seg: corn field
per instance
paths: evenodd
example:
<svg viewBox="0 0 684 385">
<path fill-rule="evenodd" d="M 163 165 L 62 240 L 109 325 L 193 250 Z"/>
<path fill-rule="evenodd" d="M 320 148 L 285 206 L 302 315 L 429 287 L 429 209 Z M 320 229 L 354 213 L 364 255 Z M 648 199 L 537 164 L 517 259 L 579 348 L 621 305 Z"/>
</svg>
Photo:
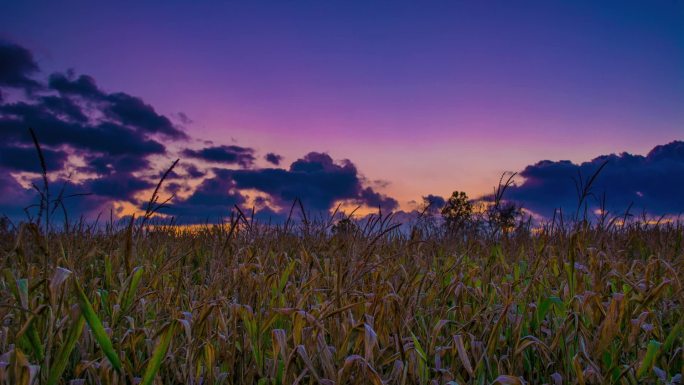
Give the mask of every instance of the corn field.
<svg viewBox="0 0 684 385">
<path fill-rule="evenodd" d="M 634 224 L 608 229 L 582 225 L 569 230 L 545 228 L 490 237 L 477 234 L 443 235 L 357 229 L 332 234 L 326 226 L 299 225 L 288 228 L 236 223 L 232 226 L 205 226 L 186 231 L 164 226 L 81 228 L 47 232 L 32 223 L 0 232 L 0 321 L 0 384 L 467 384 L 681 384 L 684 370 L 684 272 L 683 227 L 677 224 Z"/>
</svg>

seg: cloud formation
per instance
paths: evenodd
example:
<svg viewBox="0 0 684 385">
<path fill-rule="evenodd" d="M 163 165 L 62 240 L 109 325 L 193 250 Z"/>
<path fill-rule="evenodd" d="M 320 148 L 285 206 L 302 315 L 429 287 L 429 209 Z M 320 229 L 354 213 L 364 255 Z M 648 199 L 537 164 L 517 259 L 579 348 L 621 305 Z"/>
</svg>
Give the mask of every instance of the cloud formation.
<svg viewBox="0 0 684 385">
<path fill-rule="evenodd" d="M 182 218 L 186 222 L 211 222 L 228 215 L 233 206 L 256 206 L 258 218 L 283 219 L 295 199 L 299 199 L 307 211 L 324 214 L 341 202 L 379 208 L 385 213 L 399 208 L 396 200 L 377 191 L 378 185 L 368 182 L 350 160 L 335 160 L 327 153 L 311 152 L 281 169 L 282 156 L 271 152 L 262 155 L 250 147 L 205 143 L 203 148 L 189 148 L 189 143 L 199 143 L 183 129 L 142 99 L 125 93 L 104 91 L 89 75 L 77 75 L 70 71 L 50 74 L 45 81 L 36 80 L 41 71 L 30 51 L 14 44 L 0 41 L 0 213 L 18 217 L 24 216 L 24 208 L 36 202 L 36 193 L 27 187 L 27 182 L 38 181 L 39 163 L 27 128 L 32 127 L 38 135 L 54 185 L 64 188 L 65 194 L 88 193 L 92 195 L 70 200 L 66 206 L 78 215 L 104 212 L 113 207 L 113 202 L 126 202 L 135 207 L 144 207 L 141 194 L 155 185 L 167 161 L 178 156 L 183 159 L 169 181 L 167 192 L 183 192 L 182 198 L 176 198 L 164 213 Z M 527 167 L 521 172 L 522 182 L 510 187 L 505 198 L 522 203 L 525 208 L 549 218 L 557 207 L 567 213 L 575 213 L 577 201 L 573 179 L 581 175 L 586 179 L 604 162 L 609 162 L 594 184 L 589 202 L 591 211 L 599 205 L 598 199 L 605 194 L 607 207 L 612 213 L 621 213 L 632 203 L 634 212 L 644 210 L 655 215 L 684 213 L 684 142 L 677 141 L 653 148 L 647 155 L 619 154 L 604 155 L 580 164 L 564 161 L 542 161 Z M 428 194 L 422 199 L 436 208 L 444 206 L 444 198 Z M 255 162 L 262 157 L 274 167 L 257 168 Z M 77 174 L 76 180 L 68 180 L 69 173 Z M 250 197 L 255 189 L 259 195 Z"/>
<path fill-rule="evenodd" d="M 423 197 L 423 204 L 427 207 L 429 211 L 433 211 L 438 212 L 445 206 L 446 202 L 445 198 L 437 195 L 430 194 Z"/>
<path fill-rule="evenodd" d="M 0 86 L 5 86 L 25 89 L 29 91 L 39 87 L 39 83 L 31 78 L 33 74 L 39 71 L 39 68 L 33 57 L 32 53 L 23 47 L 17 45 L 6 41 L 0 40 Z"/>
<path fill-rule="evenodd" d="M 255 170 L 235 170 L 230 172 L 230 176 L 238 188 L 247 189 L 255 189 L 266 193 L 271 196 L 278 207 L 286 207 L 296 199 L 300 199 L 306 208 L 315 211 L 327 211 L 339 200 L 348 200 L 360 204 L 364 204 L 374 207 L 382 206 L 387 210 L 395 209 L 398 205 L 394 199 L 378 194 L 371 187 L 364 188 L 361 178 L 355 165 L 349 159 L 337 163 L 326 153 L 311 152 L 291 164 L 288 170 L 272 168 L 267 168 Z"/>
<path fill-rule="evenodd" d="M 24 90 L 23 96 L 15 93 L 12 99 L 3 96 L 0 100 L 0 170 L 5 180 L 3 192 L 8 199 L 1 204 L 2 212 L 17 215 L 28 205 L 27 196 L 33 197 L 32 202 L 36 201 L 36 194 L 8 173 L 40 173 L 40 164 L 28 128 L 33 128 L 39 139 L 49 172 L 53 173 L 53 185 L 65 187 L 65 194 L 82 193 L 91 194 L 68 205 L 78 213 L 88 215 L 89 210 L 105 210 L 112 207 L 112 201 L 134 201 L 135 194 L 152 186 L 152 182 L 139 174 L 152 168 L 150 157 L 167 155 L 167 150 L 161 139 L 176 141 L 187 139 L 187 135 L 141 99 L 124 93 L 109 93 L 100 89 L 93 78 L 83 75 L 77 77 L 72 73 L 55 73 L 50 76 L 47 85 L 32 77 L 40 72 L 31 52 L 22 47 L 4 41 L 0 46 L 0 87 Z M 65 179 L 71 172 L 77 175 L 78 183 Z"/>
<path fill-rule="evenodd" d="M 593 195 L 588 201 L 590 210 L 598 208 L 604 193 L 607 209 L 616 214 L 623 212 L 632 204 L 632 213 L 639 213 L 643 210 L 652 215 L 677 214 L 684 212 L 684 200 L 681 195 L 684 190 L 684 142 L 680 141 L 673 142 L 655 147 L 645 156 L 626 153 L 605 155 L 580 164 L 575 164 L 569 161 L 553 161 L 545 160 L 526 167 L 520 174 L 525 180 L 519 185 L 513 186 L 507 191 L 507 198 L 523 203 L 525 207 L 548 218 L 553 215 L 554 209 L 562 209 L 565 214 L 574 214 L 577 208 L 577 197 L 574 180 L 581 174 L 585 182 L 604 162 L 608 162 L 597 178 L 591 191 Z"/>
<path fill-rule="evenodd" d="M 49 83 L 50 88 L 57 91 L 64 97 L 79 97 L 89 102 L 98 104 L 101 111 L 106 117 L 123 125 L 150 134 L 159 134 L 172 139 L 188 139 L 187 134 L 173 125 L 171 121 L 165 116 L 158 114 L 152 106 L 146 103 L 141 99 L 122 92 L 108 93 L 101 90 L 92 77 L 85 75 L 75 76 L 71 73 L 55 73 L 50 76 Z"/>
<path fill-rule="evenodd" d="M 356 199 L 357 202 L 371 207 L 380 209 L 381 211 L 387 213 L 396 210 L 399 206 L 398 202 L 395 199 L 382 194 L 375 191 L 370 187 L 366 187 L 361 190 L 359 198 Z"/>
<path fill-rule="evenodd" d="M 158 173 L 150 172 L 160 168 L 159 160 L 179 156 L 185 159 L 169 178 L 166 191 L 170 193 L 184 192 L 184 198 L 177 198 L 165 213 L 185 218 L 185 222 L 212 221 L 228 214 L 234 205 L 246 205 L 248 201 L 246 190 L 258 190 L 262 195 L 248 202 L 257 206 L 259 218 L 282 217 L 294 199 L 300 199 L 308 211 L 327 211 L 340 199 L 392 211 L 398 207 L 397 201 L 366 187 L 354 164 L 347 160 L 336 162 L 327 154 L 312 152 L 292 163 L 288 170 L 277 168 L 255 168 L 256 152 L 253 148 L 234 145 L 216 145 L 205 143 L 206 147 L 197 149 L 187 148 L 187 143 L 191 138 L 185 131 L 142 99 L 123 92 L 108 92 L 100 88 L 93 77 L 71 71 L 50 74 L 45 83 L 35 79 L 40 72 L 31 52 L 22 47 L 0 41 L 0 173 L 2 180 L 0 212 L 15 216 L 23 215 L 24 208 L 37 201 L 37 194 L 25 184 L 38 181 L 39 163 L 28 128 L 33 128 L 38 136 L 53 184 L 64 189 L 66 195 L 81 193 L 90 194 L 67 202 L 65 206 L 79 215 L 95 215 L 113 208 L 113 202 L 127 202 L 139 208 L 145 204 L 139 194 L 154 187 L 159 177 Z M 282 162 L 282 156 L 268 152 L 263 159 L 276 166 Z M 7 88 L 23 91 L 22 96 L 7 98 Z M 24 175 L 22 184 L 11 173 Z M 190 119 L 182 115 L 183 124 L 190 124 Z M 71 173 L 77 175 L 76 181 L 67 178 Z"/>
<path fill-rule="evenodd" d="M 276 166 L 280 165 L 281 162 L 283 158 L 282 156 L 271 152 L 272 153 L 267 153 L 264 158 L 268 162 Z"/>
<path fill-rule="evenodd" d="M 230 178 L 228 174 L 230 170 L 216 169 L 214 177 L 204 179 L 189 197 L 185 199 L 175 199 L 168 207 L 164 209 L 163 213 L 174 216 L 179 218 L 181 223 L 201 223 L 207 221 L 210 223 L 216 223 L 220 219 L 228 216 L 234 205 L 241 205 L 245 199 L 235 188 L 234 183 Z"/>
<path fill-rule="evenodd" d="M 228 146 L 224 145 L 222 146 L 215 146 L 203 148 L 199 150 L 187 149 L 183 150 L 182 155 L 189 158 L 199 159 L 210 162 L 213 162 L 230 165 L 238 165 L 245 168 L 252 166 L 255 160 L 254 149 L 232 145 Z"/>
<path fill-rule="evenodd" d="M 31 147 L 13 146 L 4 144 L 0 144 L 0 168 L 4 168 L 13 172 L 32 172 L 37 173 L 41 172 L 39 160 L 35 147 Z M 68 156 L 67 152 L 56 150 L 44 149 L 43 153 L 48 171 L 55 171 L 63 168 Z"/>
<path fill-rule="evenodd" d="M 199 185 L 191 196 L 184 200 L 178 200 L 169 206 L 165 213 L 181 217 L 182 221 L 201 222 L 222 215 L 226 217 L 234 205 L 242 205 L 247 201 L 238 191 L 255 190 L 267 194 L 268 198 L 257 198 L 255 203 L 260 212 L 258 216 L 263 220 L 283 220 L 294 200 L 299 199 L 307 211 L 313 213 L 326 213 L 339 201 L 345 201 L 377 208 L 387 212 L 398 208 L 398 201 L 374 191 L 371 187 L 364 187 L 362 179 L 355 165 L 347 159 L 336 163 L 328 154 L 312 152 L 292 163 L 288 169 L 271 168 L 253 169 L 213 169 L 214 176 L 206 179 Z"/>
</svg>

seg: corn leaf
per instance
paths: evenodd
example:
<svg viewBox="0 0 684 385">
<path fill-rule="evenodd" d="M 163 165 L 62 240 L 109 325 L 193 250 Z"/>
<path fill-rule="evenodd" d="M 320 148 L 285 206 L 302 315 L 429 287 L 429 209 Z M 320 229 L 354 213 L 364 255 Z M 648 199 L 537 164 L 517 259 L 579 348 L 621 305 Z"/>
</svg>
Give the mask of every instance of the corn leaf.
<svg viewBox="0 0 684 385">
<path fill-rule="evenodd" d="M 161 336 L 146 367 L 146 369 L 142 380 L 141 385 L 148 385 L 152 384 L 157 373 L 161 366 L 162 361 L 163 361 L 175 332 L 176 326 L 176 322 L 173 322 L 167 326 L 165 331 Z"/>
<path fill-rule="evenodd" d="M 69 357 L 82 333 L 86 321 L 82 314 L 79 314 L 78 318 L 70 327 L 65 341 L 63 341 L 56 355 L 53 363 L 50 368 L 47 385 L 54 385 L 58 383 L 68 363 Z"/>
<path fill-rule="evenodd" d="M 108 335 L 107 334 L 101 321 L 95 312 L 93 307 L 83 290 L 78 280 L 74 280 L 80 306 L 82 313 L 93 333 L 96 340 L 111 364 L 117 371 L 121 371 L 121 363 L 119 358 Z"/>
</svg>

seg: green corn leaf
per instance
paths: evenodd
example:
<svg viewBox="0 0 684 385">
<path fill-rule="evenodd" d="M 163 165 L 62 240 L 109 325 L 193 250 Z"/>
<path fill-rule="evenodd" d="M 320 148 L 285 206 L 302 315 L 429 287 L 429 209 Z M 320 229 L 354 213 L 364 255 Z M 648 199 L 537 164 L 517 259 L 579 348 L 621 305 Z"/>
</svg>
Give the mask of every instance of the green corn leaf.
<svg viewBox="0 0 684 385">
<path fill-rule="evenodd" d="M 137 266 L 133 271 L 130 278 L 130 281 L 126 290 L 124 293 L 122 300 L 120 304 L 122 313 L 125 314 L 129 309 L 132 306 L 136 291 L 139 284 L 142 278 L 144 270 L 142 266 Z"/>
<path fill-rule="evenodd" d="M 22 307 L 28 309 L 29 304 L 28 298 L 29 296 L 28 279 L 15 279 L 11 271 L 6 269 L 4 272 L 6 278 L 10 283 L 12 279 L 16 282 L 16 286 L 10 285 L 11 290 L 15 296 L 16 300 L 20 303 Z M 35 318 L 30 318 L 26 331 L 26 337 L 30 346 L 38 360 L 42 360 L 44 357 L 44 352 L 43 345 L 35 325 Z"/>
<path fill-rule="evenodd" d="M 28 308 L 28 280 L 26 279 L 17 279 L 16 281 L 18 297 L 17 299 L 21 304 L 24 308 Z"/>
<path fill-rule="evenodd" d="M 94 335 L 97 342 L 112 365 L 117 371 L 121 371 L 121 363 L 117 354 L 113 347 L 112 343 L 106 332 L 100 319 L 99 319 L 86 295 L 77 279 L 74 280 L 79 300 L 79 305 L 84 316 Z"/>
<path fill-rule="evenodd" d="M 109 300 L 109 292 L 105 289 L 98 289 L 97 292 L 100 298 L 101 310 L 105 312 L 110 318 L 112 313 Z"/>
<path fill-rule="evenodd" d="M 648 345 L 646 354 L 637 372 L 637 378 L 641 378 L 649 371 L 650 371 L 655 361 L 658 352 L 661 345 L 657 340 L 651 340 Z"/>
<path fill-rule="evenodd" d="M 502 312 L 490 333 L 488 341 L 486 346 L 486 351 L 488 355 L 492 355 L 494 351 L 499 338 L 499 330 L 501 326 L 504 322 L 506 318 L 507 313 L 511 303 L 507 303 Z"/>
<path fill-rule="evenodd" d="M 35 325 L 35 321 L 30 324 L 27 334 L 28 338 L 36 356 L 39 361 L 42 361 L 44 357 L 44 351 L 43 344 L 41 340 Z"/>
<path fill-rule="evenodd" d="M 35 326 L 36 314 L 31 314 L 22 327 L 16 335 L 16 339 L 20 341 L 20 345 L 23 350 L 32 352 L 39 361 L 44 358 L 44 351 L 42 341 L 41 341 Z"/>
<path fill-rule="evenodd" d="M 69 329 L 66 339 L 62 344 L 49 371 L 47 385 L 54 385 L 58 383 L 68 363 L 69 357 L 82 333 L 86 320 L 81 313 L 75 323 L 73 323 Z"/>
<path fill-rule="evenodd" d="M 664 352 L 669 352 L 670 350 L 673 346 L 677 338 L 684 328 L 684 320 L 680 320 L 680 322 L 674 327 L 666 338 L 665 342 L 664 342 L 662 347 Z"/>
<path fill-rule="evenodd" d="M 141 385 L 148 385 L 152 384 L 170 345 L 172 339 L 175 333 L 176 326 L 176 322 L 173 322 L 167 326 L 165 331 L 161 336 L 146 367 L 146 369 L 142 380 Z"/>
<path fill-rule="evenodd" d="M 414 347 L 416 351 L 424 363 L 427 361 L 427 355 L 425 351 L 422 347 L 416 335 L 412 332 L 411 333 L 413 341 Z"/>
</svg>

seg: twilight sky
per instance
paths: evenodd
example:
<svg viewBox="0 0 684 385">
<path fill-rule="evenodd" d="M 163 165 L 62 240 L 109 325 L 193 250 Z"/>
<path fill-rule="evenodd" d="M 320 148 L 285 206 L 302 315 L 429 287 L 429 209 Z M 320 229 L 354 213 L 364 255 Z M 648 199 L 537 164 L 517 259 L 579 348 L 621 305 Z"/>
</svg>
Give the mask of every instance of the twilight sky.
<svg viewBox="0 0 684 385">
<path fill-rule="evenodd" d="M 93 111 L 85 105 L 97 104 L 109 122 L 134 131 L 136 123 L 121 114 L 119 92 L 142 101 L 187 138 L 154 129 L 137 138 L 162 143 L 166 149 L 143 154 L 156 166 L 176 157 L 232 165 L 189 183 L 224 193 L 235 186 L 271 200 L 271 210 L 301 191 L 314 191 L 313 207 L 324 209 L 339 198 L 377 204 L 374 199 L 395 199 L 403 210 L 415 208 L 408 202 L 430 194 L 446 196 L 456 188 L 477 196 L 490 192 L 502 171 L 527 171 L 528 181 L 513 192 L 544 214 L 552 203 L 538 203 L 559 185 L 550 179 L 534 180 L 536 167 L 571 164 L 572 172 L 553 172 L 554 179 L 594 165 L 593 159 L 603 154 L 630 152 L 648 171 L 660 167 L 649 153 L 656 146 L 684 139 L 684 1 L 539 1 L 235 1 L 3 2 L 0 6 L 0 40 L 28 51 L 39 70 L 25 73 L 48 87 L 37 93 L 58 93 L 62 101 L 76 99 L 79 109 Z M 315 162 L 323 170 L 357 178 L 332 193 L 300 174 Z M 67 83 L 88 74 L 96 84 L 97 93 L 69 92 L 48 78 L 58 72 Z M 674 154 L 663 177 L 684 180 L 684 149 L 677 143 L 664 149 Z M 27 99 L 47 109 L 47 102 L 34 96 L 15 96 L 21 88 L 6 81 L 5 106 Z M 53 148 L 73 158 L 80 149 L 56 140 Z M 27 115 L 18 116 L 15 107 L 0 111 L 0 118 L 29 122 Z M 648 186 L 635 185 L 625 187 L 642 199 Z M 678 212 L 684 209 L 675 203 L 655 211 Z M 614 171 L 616 180 L 625 182 L 631 174 Z M 283 158 L 270 164 L 264 157 L 270 152 Z M 192 196 L 178 206 L 193 211 Z M 6 129 L 1 136 L 24 144 Z M 617 156 L 615 164 L 627 164 L 626 156 Z M 537 186 L 554 185 L 526 195 Z M 138 177 L 143 167 L 129 171 Z M 258 178 L 268 173 L 268 183 Z M 296 180 L 296 187 L 282 187 Z M 328 185 L 341 181 L 333 176 Z"/>
</svg>

